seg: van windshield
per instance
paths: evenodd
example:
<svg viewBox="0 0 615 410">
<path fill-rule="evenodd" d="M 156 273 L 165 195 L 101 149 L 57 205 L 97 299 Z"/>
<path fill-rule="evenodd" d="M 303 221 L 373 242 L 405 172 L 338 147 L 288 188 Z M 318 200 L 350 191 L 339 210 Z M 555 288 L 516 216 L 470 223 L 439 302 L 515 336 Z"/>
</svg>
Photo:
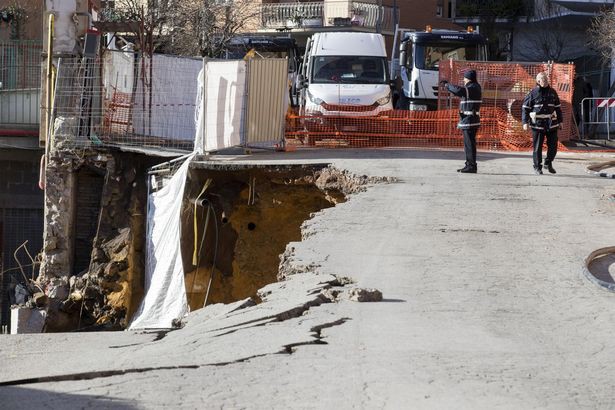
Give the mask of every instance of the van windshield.
<svg viewBox="0 0 615 410">
<path fill-rule="evenodd" d="M 312 73 L 312 83 L 339 83 L 362 84 L 387 84 L 387 79 L 386 60 L 384 57 L 362 56 L 315 56 Z"/>
<path fill-rule="evenodd" d="M 480 45 L 455 42 L 443 42 L 439 43 L 417 44 L 414 51 L 416 67 L 420 69 L 431 70 L 439 70 L 440 61 L 452 59 L 457 60 L 477 61 L 483 59 L 480 53 Z"/>
</svg>

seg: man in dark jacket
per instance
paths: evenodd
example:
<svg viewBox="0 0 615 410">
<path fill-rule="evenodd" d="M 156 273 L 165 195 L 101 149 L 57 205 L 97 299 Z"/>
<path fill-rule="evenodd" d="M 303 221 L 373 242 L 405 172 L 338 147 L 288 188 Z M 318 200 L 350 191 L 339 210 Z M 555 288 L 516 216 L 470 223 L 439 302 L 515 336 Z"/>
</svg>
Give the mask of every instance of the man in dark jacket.
<svg viewBox="0 0 615 410">
<path fill-rule="evenodd" d="M 558 142 L 557 131 L 561 127 L 562 119 L 561 103 L 555 90 L 550 87 L 548 77 L 546 72 L 541 72 L 536 77 L 537 86 L 528 93 L 523 102 L 522 111 L 522 117 L 523 129 L 526 130 L 531 126 L 533 137 L 533 160 L 534 172 L 538 175 L 543 174 L 542 167 L 542 148 L 545 136 L 547 140 L 547 153 L 544 168 L 554 175 L 556 172 L 552 165 L 552 163 L 556 155 Z"/>
<path fill-rule="evenodd" d="M 459 113 L 460 119 L 458 123 L 458 128 L 462 130 L 464 138 L 464 148 L 466 160 L 465 166 L 457 171 L 463 173 L 477 173 L 476 152 L 476 134 L 480 125 L 480 119 L 479 112 L 482 101 L 482 93 L 481 88 L 477 81 L 477 75 L 475 70 L 469 70 L 464 73 L 464 86 L 459 86 L 453 85 L 444 80 L 441 82 L 450 93 L 461 98 L 459 105 Z"/>
</svg>

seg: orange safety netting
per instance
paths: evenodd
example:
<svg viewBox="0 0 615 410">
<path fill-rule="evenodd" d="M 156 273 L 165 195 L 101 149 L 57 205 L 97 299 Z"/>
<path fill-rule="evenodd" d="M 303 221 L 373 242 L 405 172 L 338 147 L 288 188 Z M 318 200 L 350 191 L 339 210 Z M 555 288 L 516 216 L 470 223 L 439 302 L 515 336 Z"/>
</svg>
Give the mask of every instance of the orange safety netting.
<svg viewBox="0 0 615 410">
<path fill-rule="evenodd" d="M 297 145 L 337 147 L 371 147 L 394 146 L 455 148 L 463 146 L 462 132 L 457 128 L 459 99 L 440 88 L 438 92 L 438 111 L 427 111 L 388 110 L 376 116 L 365 116 L 365 106 L 327 106 L 328 110 L 338 110 L 335 115 L 323 115 L 317 112 L 307 113 L 294 109 L 287 114 L 286 135 L 286 144 Z M 564 120 L 563 127 L 558 134 L 560 141 L 568 141 L 573 135 L 574 125 L 572 119 L 572 98 L 574 74 L 574 64 L 503 63 L 455 61 L 451 60 L 440 65 L 439 80 L 445 79 L 456 84 L 463 84 L 463 73 L 470 68 L 475 70 L 483 91 L 483 103 L 480 111 L 481 123 L 477 136 L 478 149 L 523 151 L 532 149 L 531 132 L 522 130 L 521 117 L 521 108 L 524 97 L 535 85 L 535 75 L 542 71 L 548 71 L 552 86 L 557 92 L 561 101 Z"/>
</svg>

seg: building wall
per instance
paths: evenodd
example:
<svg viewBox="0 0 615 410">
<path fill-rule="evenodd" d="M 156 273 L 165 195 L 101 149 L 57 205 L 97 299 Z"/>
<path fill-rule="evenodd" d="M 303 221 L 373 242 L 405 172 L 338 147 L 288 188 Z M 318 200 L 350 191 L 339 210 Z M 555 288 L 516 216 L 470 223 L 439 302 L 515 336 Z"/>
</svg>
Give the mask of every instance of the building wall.
<svg viewBox="0 0 615 410">
<path fill-rule="evenodd" d="M 4 9 L 18 3 L 20 7 L 26 10 L 27 18 L 21 23 L 20 35 L 19 39 L 24 40 L 40 40 L 42 37 L 42 24 L 44 4 L 41 0 L 0 0 L 0 9 Z M 0 41 L 5 41 L 11 39 L 11 29 L 8 23 L 2 22 L 0 24 Z"/>
<path fill-rule="evenodd" d="M 409 29 L 424 30 L 426 25 L 430 25 L 435 29 L 449 29 L 460 30 L 459 26 L 452 23 L 448 18 L 449 6 L 448 1 L 434 0 L 398 0 L 395 2 L 391 0 L 385 0 L 382 5 L 393 6 L 396 4 L 399 9 L 400 17 L 399 27 Z M 442 3 L 442 18 L 436 15 L 439 3 Z"/>
<path fill-rule="evenodd" d="M 584 55 L 591 54 L 587 47 L 587 36 L 585 27 L 581 27 L 567 26 L 566 29 L 550 30 L 548 28 L 537 23 L 538 24 L 520 24 L 516 25 L 513 33 L 514 38 L 512 59 L 515 61 L 545 61 L 553 57 L 553 54 L 549 55 L 545 48 L 551 49 L 550 53 L 555 53 L 559 54 L 558 62 L 564 62 L 569 61 Z M 561 49 L 561 53 L 557 51 Z"/>
</svg>

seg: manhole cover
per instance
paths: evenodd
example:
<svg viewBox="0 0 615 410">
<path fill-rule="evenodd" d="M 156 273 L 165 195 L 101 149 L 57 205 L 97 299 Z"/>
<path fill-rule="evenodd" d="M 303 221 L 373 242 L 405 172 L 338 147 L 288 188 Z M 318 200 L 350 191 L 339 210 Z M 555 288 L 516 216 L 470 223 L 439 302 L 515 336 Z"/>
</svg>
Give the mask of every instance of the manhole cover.
<svg viewBox="0 0 615 410">
<path fill-rule="evenodd" d="M 608 247 L 599 249 L 593 252 L 585 259 L 584 272 L 588 279 L 598 285 L 610 291 L 615 292 L 615 247 Z"/>
</svg>

